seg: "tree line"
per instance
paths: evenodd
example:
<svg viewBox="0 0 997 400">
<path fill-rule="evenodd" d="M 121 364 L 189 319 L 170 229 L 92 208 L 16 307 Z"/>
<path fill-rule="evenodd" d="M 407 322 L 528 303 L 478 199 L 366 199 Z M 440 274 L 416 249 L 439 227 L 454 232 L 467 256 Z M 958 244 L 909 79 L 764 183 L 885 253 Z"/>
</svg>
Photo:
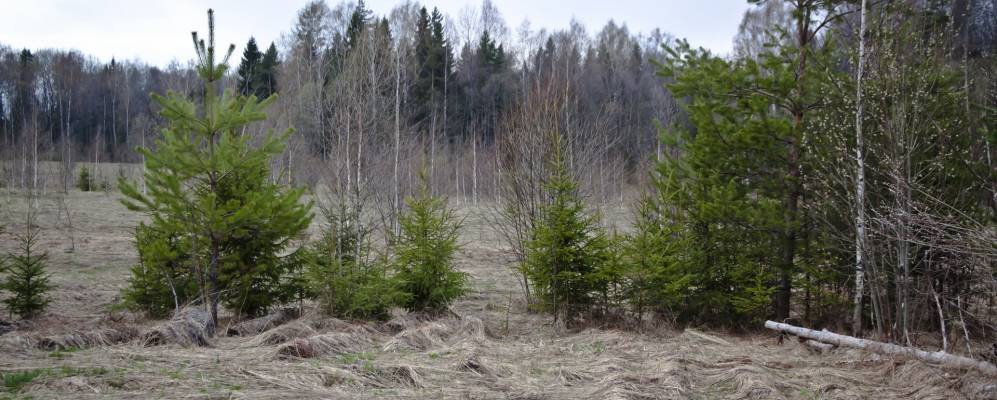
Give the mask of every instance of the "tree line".
<svg viewBox="0 0 997 400">
<path fill-rule="evenodd" d="M 632 33 L 624 26 L 611 22 L 593 35 L 575 21 L 566 31 L 534 30 L 526 22 L 513 32 L 489 0 L 454 17 L 410 1 L 399 5 L 383 16 L 377 16 L 362 3 L 343 2 L 332 6 L 315 0 L 302 8 L 295 23 L 280 40 L 267 46 L 250 37 L 241 50 L 241 61 L 220 83 L 263 98 L 268 93 L 281 92 L 272 126 L 293 127 L 300 133 L 283 158 L 290 178 L 318 184 L 317 174 L 300 166 L 342 158 L 342 185 L 355 184 L 359 169 L 396 170 L 379 155 L 397 141 L 408 150 L 397 153 L 402 172 L 427 162 L 434 192 L 443 191 L 471 199 L 494 195 L 496 159 L 494 145 L 511 110 L 524 101 L 537 81 L 561 79 L 578 92 L 575 102 L 564 111 L 593 129 L 585 138 L 610 163 L 632 172 L 642 167 L 655 143 L 655 120 L 668 124 L 678 111 L 654 71 L 653 61 L 662 55 L 659 44 L 671 37 L 657 30 L 646 35 Z M 101 62 L 78 51 L 15 49 L 0 45 L 0 130 L 6 159 L 23 163 L 6 165 L 4 184 L 19 187 L 35 185 L 32 158 L 63 161 L 68 172 L 75 162 L 142 162 L 134 147 L 149 144 L 162 123 L 157 103 L 149 101 L 149 92 L 163 95 L 170 90 L 198 96 L 194 65 L 175 62 L 167 66 L 150 66 L 139 60 Z M 73 173 L 64 172 L 60 189 L 71 187 Z M 613 187 L 605 173 L 603 181 L 591 183 Z M 428 149 L 429 156 L 422 160 L 421 149 Z"/>
</svg>

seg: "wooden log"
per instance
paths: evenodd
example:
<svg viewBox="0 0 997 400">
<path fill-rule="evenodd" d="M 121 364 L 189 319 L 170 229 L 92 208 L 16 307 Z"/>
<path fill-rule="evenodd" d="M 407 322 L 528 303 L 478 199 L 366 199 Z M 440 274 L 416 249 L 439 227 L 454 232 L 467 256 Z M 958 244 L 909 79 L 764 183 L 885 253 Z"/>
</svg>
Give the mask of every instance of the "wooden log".
<svg viewBox="0 0 997 400">
<path fill-rule="evenodd" d="M 892 344 L 856 338 L 851 336 L 837 334 L 826 331 L 817 331 L 809 329 L 772 321 L 765 321 L 765 328 L 795 335 L 801 337 L 834 345 L 859 349 L 885 355 L 906 357 L 918 359 L 926 362 L 951 367 L 965 369 L 971 369 L 997 376 L 997 366 L 988 362 L 950 354 L 943 351 L 930 352 L 914 348 Z"/>
<path fill-rule="evenodd" d="M 810 348 L 820 353 L 825 353 L 830 351 L 835 347 L 831 344 L 825 343 L 813 340 L 807 340 L 803 342 L 803 343 Z"/>
</svg>

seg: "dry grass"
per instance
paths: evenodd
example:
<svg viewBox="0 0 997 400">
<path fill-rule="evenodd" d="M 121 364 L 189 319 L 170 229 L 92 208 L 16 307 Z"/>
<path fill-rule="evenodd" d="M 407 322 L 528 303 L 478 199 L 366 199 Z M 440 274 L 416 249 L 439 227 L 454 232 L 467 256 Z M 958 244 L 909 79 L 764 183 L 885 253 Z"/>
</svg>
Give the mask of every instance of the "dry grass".
<svg viewBox="0 0 997 400">
<path fill-rule="evenodd" d="M 296 338 L 276 348 L 276 357 L 281 358 L 311 358 L 332 355 L 339 355 L 359 353 L 367 349 L 374 342 L 373 337 L 366 332 L 360 330 L 356 332 L 335 332 L 315 335 L 302 338 Z"/>
<path fill-rule="evenodd" d="M 298 315 L 297 311 L 293 309 L 281 309 L 265 316 L 241 322 L 229 327 L 226 331 L 227 336 L 251 336 L 259 334 L 272 328 L 283 324 L 297 317 Z"/>
<path fill-rule="evenodd" d="M 264 347 L 280 345 L 286 343 L 292 339 L 305 338 L 318 334 L 311 326 L 299 321 L 295 321 L 290 323 L 279 326 L 264 332 L 254 337 L 245 343 L 247 347 Z"/>
<path fill-rule="evenodd" d="M 235 328 L 241 336 L 215 336 L 207 347 L 189 346 L 207 340 L 206 335 L 189 335 L 187 320 L 145 321 L 129 316 L 110 318 L 108 312 L 128 278 L 128 268 L 135 260 L 130 233 L 141 217 L 123 210 L 114 194 L 71 192 L 68 199 L 74 213 L 77 249 L 69 254 L 65 222 L 56 215 L 54 202 L 42 201 L 43 246 L 50 251 L 56 291 L 51 312 L 36 322 L 16 325 L 17 329 L 0 337 L 0 372 L 43 371 L 20 393 L 37 398 L 236 398 L 241 399 L 360 398 L 535 399 L 843 399 L 866 398 L 905 399 L 996 398 L 997 394 L 992 378 L 969 372 L 944 369 L 916 361 L 890 359 L 856 350 L 836 349 L 821 355 L 794 340 L 779 344 L 774 334 L 731 335 L 691 330 L 679 332 L 661 328 L 643 333 L 596 329 L 575 332 L 558 331 L 547 318 L 525 312 L 510 264 L 510 256 L 480 217 L 482 208 L 461 207 L 467 218 L 462 240 L 467 244 L 458 264 L 471 275 L 472 291 L 453 307 L 454 315 L 438 316 L 400 314 L 384 324 L 367 324 L 331 319 L 310 312 L 296 319 L 274 318 Z M 146 338 L 116 340 L 107 330 L 121 325 L 135 326 Z M 56 354 L 38 347 L 46 339 L 55 347 L 80 349 Z M 17 229 L 17 218 L 0 212 L 9 229 Z M 0 253 L 14 246 L 8 236 L 0 236 Z M 163 345 L 144 347 L 152 331 Z"/>
<path fill-rule="evenodd" d="M 51 335 L 40 338 L 37 342 L 38 349 L 49 350 L 83 349 L 100 346 L 107 346 L 116 344 L 125 343 L 139 336 L 139 331 L 136 327 L 130 326 L 124 326 L 116 328 L 106 328 L 77 331 L 65 334 Z"/>
</svg>

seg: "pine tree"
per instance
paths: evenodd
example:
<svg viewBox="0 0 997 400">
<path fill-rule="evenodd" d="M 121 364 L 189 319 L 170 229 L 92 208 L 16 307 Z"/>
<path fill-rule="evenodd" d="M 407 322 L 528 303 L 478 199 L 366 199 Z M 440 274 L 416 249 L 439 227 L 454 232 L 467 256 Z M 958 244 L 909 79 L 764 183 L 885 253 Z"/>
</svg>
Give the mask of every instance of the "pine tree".
<svg viewBox="0 0 997 400">
<path fill-rule="evenodd" d="M 291 131 L 276 135 L 271 132 L 258 139 L 241 134 L 244 125 L 267 118 L 264 109 L 275 100 L 274 96 L 262 100 L 219 91 L 219 83 L 225 72 L 234 44 L 218 63 L 214 39 L 213 12 L 209 10 L 209 41 L 200 40 L 195 32 L 193 36 L 199 62 L 197 70 L 204 84 L 204 100 L 198 103 L 177 93 L 152 96 L 162 109 L 161 114 L 169 123 L 154 150 L 138 148 L 147 160 L 146 180 L 148 195 L 142 193 L 132 184 L 120 180 L 125 205 L 130 209 L 144 212 L 151 217 L 150 225 L 156 234 L 188 243 L 191 260 L 187 266 L 196 277 L 200 297 L 205 300 L 213 318 L 217 322 L 218 305 L 222 300 L 233 310 L 254 314 L 290 297 L 283 284 L 291 268 L 283 255 L 291 241 L 307 227 L 311 219 L 310 204 L 301 204 L 302 190 L 282 187 L 270 181 L 269 164 L 272 158 L 280 154 Z M 169 259 L 168 253 L 149 257 L 156 259 Z M 156 252 L 155 248 L 140 248 L 138 252 Z"/>
<path fill-rule="evenodd" d="M 51 300 L 47 293 L 55 287 L 50 282 L 50 276 L 46 271 L 47 253 L 43 252 L 39 254 L 36 250 L 39 232 L 34 210 L 29 210 L 27 215 L 25 228 L 23 232 L 15 236 L 19 244 L 20 253 L 8 253 L 9 264 L 6 268 L 7 275 L 5 281 L 0 288 L 4 289 L 12 295 L 4 301 L 10 313 L 18 315 L 21 319 L 30 319 L 37 316 L 46 309 Z M 0 263 L 0 271 L 5 270 Z"/>
<path fill-rule="evenodd" d="M 671 49 L 660 73 L 675 80 L 669 87 L 675 96 L 688 98 L 686 107 L 693 130 L 674 127 L 665 137 L 677 156 L 663 158 L 655 179 L 668 180 L 660 184 L 672 188 L 668 198 L 661 195 L 656 199 L 677 245 L 672 256 L 681 263 L 675 279 L 691 279 L 694 292 L 686 293 L 685 306 L 679 309 L 680 317 L 703 322 L 739 322 L 788 313 L 788 291 L 797 268 L 794 257 L 788 265 L 785 261 L 788 252 L 795 255 L 801 220 L 796 207 L 788 204 L 803 189 L 797 177 L 787 177 L 787 161 L 799 157 L 798 148 L 786 144 L 798 142 L 803 133 L 794 111 L 801 104 L 811 104 L 813 89 L 808 81 L 801 89 L 797 80 L 797 48 L 789 46 L 778 47 L 757 59 L 727 60 L 714 56 L 707 51 L 691 49 L 684 41 L 677 48 Z M 828 54 L 804 50 L 818 60 Z M 789 99 L 785 104 L 777 99 Z"/>
<path fill-rule="evenodd" d="M 466 292 L 467 274 L 458 270 L 454 262 L 455 253 L 461 248 L 457 242 L 462 223 L 453 210 L 447 207 L 445 199 L 430 195 L 427 179 L 423 170 L 420 177 L 422 183 L 417 196 L 406 199 L 407 210 L 399 218 L 401 233 L 395 240 L 395 253 L 396 277 L 399 281 L 400 289 L 408 296 L 402 305 L 410 310 L 441 311 Z"/>
<path fill-rule="evenodd" d="M 254 38 L 251 36 L 244 50 L 242 58 L 237 71 L 238 75 L 238 89 L 240 94 L 244 96 L 255 95 L 259 92 L 260 76 L 262 72 L 262 61 L 263 55 L 259 50 Z"/>
<path fill-rule="evenodd" d="M 610 275 L 605 273 L 610 260 L 610 243 L 599 223 L 598 216 L 588 213 L 578 191 L 577 183 L 568 171 L 563 155 L 563 143 L 558 135 L 554 139 L 553 152 L 549 161 L 551 176 L 545 187 L 551 198 L 550 202 L 541 209 L 540 216 L 531 240 L 527 243 L 525 260 L 520 268 L 531 284 L 533 299 L 538 303 L 531 305 L 541 310 L 553 312 L 555 320 L 562 316 L 569 322 L 580 314 L 589 310 L 596 300 L 596 294 L 605 292 L 608 281 L 604 278 Z"/>
</svg>

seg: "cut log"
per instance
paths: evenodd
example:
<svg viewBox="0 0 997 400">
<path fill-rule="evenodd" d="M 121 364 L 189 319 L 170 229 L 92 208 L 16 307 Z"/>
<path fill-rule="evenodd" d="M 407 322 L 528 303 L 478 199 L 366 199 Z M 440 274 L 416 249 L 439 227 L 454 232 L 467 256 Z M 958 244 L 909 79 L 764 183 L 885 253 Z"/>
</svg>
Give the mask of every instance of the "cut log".
<svg viewBox="0 0 997 400">
<path fill-rule="evenodd" d="M 787 333 L 801 337 L 842 347 L 847 347 L 870 351 L 874 353 L 893 356 L 900 356 L 918 359 L 930 363 L 950 367 L 975 370 L 997 376 L 997 366 L 988 362 L 951 354 L 941 351 L 931 352 L 909 347 L 857 338 L 850 336 L 837 334 L 826 331 L 818 331 L 772 321 L 765 321 L 765 328 Z"/>
</svg>

